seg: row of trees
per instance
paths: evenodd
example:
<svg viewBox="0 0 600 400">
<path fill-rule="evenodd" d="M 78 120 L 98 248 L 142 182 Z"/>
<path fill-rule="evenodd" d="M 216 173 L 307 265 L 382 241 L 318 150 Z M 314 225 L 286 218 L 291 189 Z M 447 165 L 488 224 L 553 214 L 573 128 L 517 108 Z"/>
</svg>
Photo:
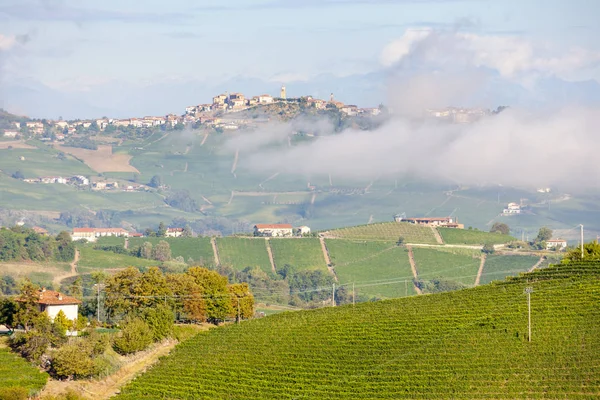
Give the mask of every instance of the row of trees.
<svg viewBox="0 0 600 400">
<path fill-rule="evenodd" d="M 75 252 L 75 247 L 68 232 L 60 232 L 56 237 L 40 235 L 31 229 L 16 226 L 9 229 L 5 228 L 0 229 L 0 261 L 62 261 L 67 262 L 73 260 Z"/>
</svg>

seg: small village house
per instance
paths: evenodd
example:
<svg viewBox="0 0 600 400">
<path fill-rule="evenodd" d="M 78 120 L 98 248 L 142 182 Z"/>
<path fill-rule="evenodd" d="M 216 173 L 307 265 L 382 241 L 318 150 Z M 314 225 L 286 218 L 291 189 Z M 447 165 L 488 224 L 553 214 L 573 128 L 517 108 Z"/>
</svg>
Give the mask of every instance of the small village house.
<svg viewBox="0 0 600 400">
<path fill-rule="evenodd" d="M 301 226 L 297 228 L 297 231 L 298 235 L 303 236 L 308 235 L 312 232 L 311 231 L 310 227 L 306 226 Z"/>
<path fill-rule="evenodd" d="M 15 138 L 19 133 L 18 131 L 14 130 L 4 130 L 4 134 L 3 132 L 4 137 L 11 138 Z"/>
<path fill-rule="evenodd" d="M 453 228 L 464 229 L 464 225 L 459 223 L 455 218 L 451 217 L 427 217 L 407 218 L 400 216 L 395 216 L 394 218 L 396 222 L 403 222 L 418 225 L 438 227 L 444 227 Z"/>
<path fill-rule="evenodd" d="M 180 237 L 183 235 L 184 229 L 182 228 L 167 228 L 166 234 L 166 237 Z"/>
<path fill-rule="evenodd" d="M 48 231 L 47 230 L 43 228 L 38 226 L 34 226 L 33 228 L 32 226 L 32 230 L 36 233 L 40 235 L 44 236 L 48 235 Z"/>
<path fill-rule="evenodd" d="M 66 318 L 72 321 L 78 318 L 78 307 L 82 302 L 74 297 L 68 296 L 56 291 L 48 290 L 42 288 L 38 293 L 39 298 L 37 301 L 40 312 L 46 313 L 51 320 L 54 320 L 61 310 L 65 314 Z M 77 336 L 77 331 L 67 331 L 67 336 Z"/>
<path fill-rule="evenodd" d="M 256 224 L 254 227 L 254 236 L 269 237 L 288 237 L 293 235 L 293 229 L 291 224 Z"/>
<path fill-rule="evenodd" d="M 129 237 L 129 232 L 122 228 L 73 228 L 73 231 L 71 235 L 73 241 L 84 239 L 89 242 L 95 242 L 98 237 L 110 236 L 121 237 Z"/>
<path fill-rule="evenodd" d="M 521 209 L 519 204 L 518 203 L 510 202 L 512 203 L 508 203 L 507 208 L 506 207 L 503 211 L 504 216 L 505 215 L 519 214 L 521 213 Z"/>
<path fill-rule="evenodd" d="M 546 242 L 546 249 L 549 250 L 555 249 L 560 250 L 566 249 L 567 245 L 567 241 L 563 239 L 551 239 L 547 241 Z"/>
</svg>

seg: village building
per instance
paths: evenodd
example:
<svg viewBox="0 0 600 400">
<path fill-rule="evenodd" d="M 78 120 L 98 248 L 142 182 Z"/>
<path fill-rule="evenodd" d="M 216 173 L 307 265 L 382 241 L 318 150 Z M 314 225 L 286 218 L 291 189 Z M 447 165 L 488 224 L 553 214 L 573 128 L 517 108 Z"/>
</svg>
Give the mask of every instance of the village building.
<svg viewBox="0 0 600 400">
<path fill-rule="evenodd" d="M 256 224 L 254 227 L 254 236 L 271 237 L 287 237 L 293 235 L 293 229 L 291 224 Z"/>
<path fill-rule="evenodd" d="M 348 115 L 349 116 L 354 116 L 358 114 L 358 107 L 355 105 L 344 105 L 344 106 L 340 108 L 340 111 Z"/>
<path fill-rule="evenodd" d="M 549 250 L 555 249 L 562 250 L 566 248 L 567 246 L 567 241 L 563 239 L 551 239 L 547 241 L 546 242 L 546 249 Z"/>
<path fill-rule="evenodd" d="M 95 242 L 98 237 L 112 236 L 121 237 L 129 237 L 129 232 L 122 228 L 73 228 L 73 231 L 71 235 L 73 241 L 79 240 L 83 239 L 89 242 Z"/>
<path fill-rule="evenodd" d="M 306 226 L 301 226 L 297 228 L 297 234 L 301 236 L 308 235 L 312 232 L 311 231 L 310 227 Z"/>
<path fill-rule="evenodd" d="M 42 288 L 38 293 L 38 298 L 37 302 L 39 311 L 47 314 L 49 318 L 53 321 L 61 310 L 63 312 L 68 320 L 72 321 L 78 318 L 78 307 L 82 302 L 75 298 L 56 291 L 48 290 Z M 67 336 L 77 336 L 77 331 L 67 330 Z"/>
<path fill-rule="evenodd" d="M 34 226 L 33 228 L 32 226 L 32 230 L 36 233 L 40 235 L 44 236 L 48 235 L 48 231 L 47 230 L 43 228 L 38 226 Z"/>
<path fill-rule="evenodd" d="M 11 138 L 15 138 L 19 133 L 18 131 L 14 130 L 4 130 L 3 136 L 6 137 Z"/>
<path fill-rule="evenodd" d="M 425 217 L 407 218 L 399 216 L 395 216 L 395 222 L 402 222 L 425 226 L 442 227 L 464 229 L 464 225 L 459 223 L 455 218 L 451 217 Z"/>
<path fill-rule="evenodd" d="M 180 237 L 183 235 L 184 229 L 182 228 L 167 228 L 165 236 L 168 237 Z"/>
<path fill-rule="evenodd" d="M 510 202 L 512 203 L 508 203 L 507 208 L 506 207 L 503 211 L 503 214 L 506 215 L 520 214 L 521 213 L 521 209 L 519 204 L 518 203 Z"/>
<path fill-rule="evenodd" d="M 225 94 L 221 94 L 214 97 L 213 98 L 213 104 L 225 104 L 228 96 Z"/>
</svg>

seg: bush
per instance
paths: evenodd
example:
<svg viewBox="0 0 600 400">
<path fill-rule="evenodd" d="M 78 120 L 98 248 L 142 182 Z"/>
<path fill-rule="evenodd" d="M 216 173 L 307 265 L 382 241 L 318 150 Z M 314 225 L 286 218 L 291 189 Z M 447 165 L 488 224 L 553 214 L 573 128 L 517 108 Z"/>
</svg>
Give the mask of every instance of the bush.
<svg viewBox="0 0 600 400">
<path fill-rule="evenodd" d="M 172 336 L 174 323 L 174 315 L 171 310 L 163 306 L 158 306 L 155 308 L 149 308 L 144 311 L 144 319 L 152 331 L 153 339 L 155 342 Z"/>
<path fill-rule="evenodd" d="M 492 244 L 488 243 L 484 245 L 482 249 L 482 252 L 486 254 L 493 254 L 495 251 L 494 245 Z"/>
<path fill-rule="evenodd" d="M 146 322 L 139 318 L 135 318 L 127 322 L 125 326 L 118 336 L 115 338 L 113 347 L 119 354 L 129 354 L 146 349 L 153 341 L 153 332 Z"/>
<path fill-rule="evenodd" d="M 87 398 L 78 393 L 73 389 L 69 388 L 67 391 L 59 395 L 55 396 L 46 396 L 42 397 L 42 400 L 87 400 Z"/>
<path fill-rule="evenodd" d="M 82 377 L 88 377 L 94 375 L 94 362 L 88 353 L 82 350 L 80 344 L 68 344 L 63 346 L 54 353 L 52 359 L 52 369 L 55 375 L 59 377 L 73 377 L 77 378 Z"/>
<path fill-rule="evenodd" d="M 0 388 L 0 400 L 27 400 L 29 393 L 27 389 L 22 387 L 10 387 L 8 388 Z"/>
</svg>

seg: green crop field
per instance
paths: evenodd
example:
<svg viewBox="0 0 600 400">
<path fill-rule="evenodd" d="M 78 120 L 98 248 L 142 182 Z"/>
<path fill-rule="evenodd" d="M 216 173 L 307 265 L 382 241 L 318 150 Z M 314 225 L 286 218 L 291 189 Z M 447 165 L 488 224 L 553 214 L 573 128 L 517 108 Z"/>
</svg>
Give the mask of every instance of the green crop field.
<svg viewBox="0 0 600 400">
<path fill-rule="evenodd" d="M 519 273 L 526 272 L 539 261 L 539 258 L 534 256 L 520 255 L 493 255 L 487 257 L 482 275 L 480 280 L 480 284 L 484 284 L 496 280 L 503 280 L 508 276 L 513 276 Z"/>
<path fill-rule="evenodd" d="M 48 374 L 34 367 L 27 361 L 18 355 L 13 353 L 7 348 L 0 347 L 0 395 L 2 388 L 21 387 L 29 390 L 29 394 L 33 395 L 40 391 L 45 385 L 48 379 Z"/>
<path fill-rule="evenodd" d="M 306 311 L 284 313 L 209 330 L 181 344 L 167 357 L 162 358 L 157 365 L 122 389 L 117 399 L 308 399 L 503 399 L 587 399 L 599 397 L 600 388 L 600 315 L 600 265 L 553 266 L 521 278 L 454 292 Z M 531 285 L 532 335 L 528 335 L 527 298 L 522 292 Z"/>
<path fill-rule="evenodd" d="M 439 251 L 434 249 L 424 248 L 414 248 L 413 250 L 419 279 L 429 280 L 433 278 L 442 278 L 448 280 L 452 280 L 467 285 L 473 285 L 480 265 L 480 258 L 474 258 L 474 255 L 468 255 L 459 249 L 454 253 L 447 251 Z"/>
<path fill-rule="evenodd" d="M 163 240 L 169 243 L 173 258 L 180 256 L 187 262 L 190 258 L 199 265 L 210 266 L 214 266 L 214 256 L 209 237 L 204 237 L 188 238 L 184 237 L 172 238 L 144 237 L 142 238 L 129 238 L 129 249 L 140 246 L 145 242 L 149 242 L 155 245 Z M 119 238 L 109 237 L 107 238 L 101 238 L 97 241 L 99 245 L 124 245 L 124 238 Z"/>
<path fill-rule="evenodd" d="M 329 235 L 339 238 L 351 239 L 370 240 L 397 241 L 399 237 L 403 237 L 406 243 L 437 244 L 433 231 L 430 228 L 406 223 L 386 222 L 384 223 L 379 223 L 336 229 L 329 231 Z"/>
<path fill-rule="evenodd" d="M 355 241 L 339 239 L 327 239 L 326 244 L 340 284 L 347 285 L 348 290 L 354 282 L 356 296 L 363 294 L 370 296 L 383 297 L 399 297 L 416 294 L 412 282 L 413 277 L 411 271 L 406 248 L 397 246 L 394 242 Z"/>
<path fill-rule="evenodd" d="M 327 272 L 325 259 L 320 244 L 319 239 L 315 238 L 290 238 L 286 239 L 270 239 L 269 242 L 272 250 L 276 268 L 280 269 L 286 264 L 292 265 L 299 270 L 308 269 L 320 269 Z"/>
<path fill-rule="evenodd" d="M 247 267 L 259 267 L 269 275 L 273 274 L 266 246 L 266 241 L 261 238 L 257 239 L 249 238 L 223 237 L 217 239 L 217 246 L 221 264 L 231 266 L 236 269 L 241 270 Z"/>
<path fill-rule="evenodd" d="M 444 243 L 451 244 L 481 245 L 489 243 L 490 244 L 502 244 L 516 240 L 514 237 L 497 233 L 492 233 L 480 231 L 449 228 L 438 228 L 438 230 L 443 239 Z"/>
<path fill-rule="evenodd" d="M 121 254 L 117 254 L 109 251 L 96 250 L 88 246 L 79 246 L 80 255 L 80 259 L 78 263 L 78 269 L 82 271 L 88 271 L 91 269 L 108 269 L 125 268 L 130 266 L 139 267 L 157 266 L 161 262 Z"/>
</svg>

